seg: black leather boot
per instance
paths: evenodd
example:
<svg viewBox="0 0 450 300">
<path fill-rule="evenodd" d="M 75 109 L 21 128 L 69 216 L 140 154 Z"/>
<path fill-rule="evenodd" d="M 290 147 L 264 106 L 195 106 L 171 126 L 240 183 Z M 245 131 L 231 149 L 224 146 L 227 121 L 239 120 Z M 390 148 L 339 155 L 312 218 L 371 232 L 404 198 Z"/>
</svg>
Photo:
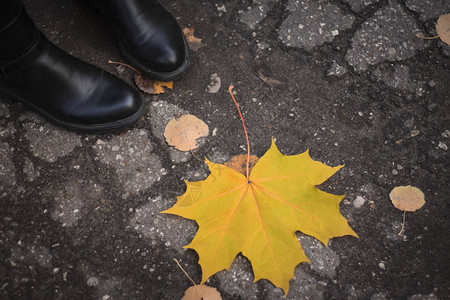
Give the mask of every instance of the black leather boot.
<svg viewBox="0 0 450 300">
<path fill-rule="evenodd" d="M 6 0 L 12 3 L 18 4 L 11 19 L 7 23 L 2 16 L 0 31 L 0 92 L 14 99 L 22 101 L 53 122 L 66 128 L 77 131 L 93 132 L 114 131 L 122 129 L 137 121 L 144 112 L 145 105 L 136 90 L 118 78 L 98 68 L 84 62 L 64 52 L 51 43 L 35 26 L 25 11 L 20 0 Z"/>
<path fill-rule="evenodd" d="M 188 46 L 184 35 L 180 27 L 172 15 L 156 0 L 82 0 L 93 6 L 101 13 L 107 17 L 112 27 L 116 32 L 120 50 L 128 63 L 149 77 L 166 81 L 177 79 L 186 72 L 189 64 L 189 55 Z"/>
</svg>

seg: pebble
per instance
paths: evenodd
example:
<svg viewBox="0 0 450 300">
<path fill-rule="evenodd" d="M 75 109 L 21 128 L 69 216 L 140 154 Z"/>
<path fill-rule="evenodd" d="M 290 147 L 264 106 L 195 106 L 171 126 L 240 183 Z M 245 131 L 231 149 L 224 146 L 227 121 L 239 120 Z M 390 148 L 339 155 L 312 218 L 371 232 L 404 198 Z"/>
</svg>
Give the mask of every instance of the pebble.
<svg viewBox="0 0 450 300">
<path fill-rule="evenodd" d="M 398 175 L 399 174 L 398 170 L 394 169 L 392 171 L 393 176 L 394 175 Z"/>
<path fill-rule="evenodd" d="M 442 149 L 446 151 L 448 150 L 448 146 L 444 143 L 443 142 L 439 142 L 438 144 L 438 148 Z"/>
<path fill-rule="evenodd" d="M 450 131 L 448 130 L 446 130 L 440 135 L 445 138 L 449 138 L 450 136 Z"/>
<path fill-rule="evenodd" d="M 99 283 L 99 279 L 96 277 L 89 277 L 86 283 L 87 283 L 88 286 L 97 286 Z"/>
<path fill-rule="evenodd" d="M 358 196 L 354 199 L 353 204 L 353 206 L 356 208 L 361 208 L 359 207 L 363 206 L 366 201 L 367 200 L 360 196 Z"/>
<path fill-rule="evenodd" d="M 2 219 L 5 224 L 7 225 L 11 223 L 12 219 L 11 217 L 5 217 Z"/>
<path fill-rule="evenodd" d="M 420 133 L 420 131 L 418 130 L 411 130 L 410 133 L 411 137 L 415 137 L 419 135 Z"/>
</svg>

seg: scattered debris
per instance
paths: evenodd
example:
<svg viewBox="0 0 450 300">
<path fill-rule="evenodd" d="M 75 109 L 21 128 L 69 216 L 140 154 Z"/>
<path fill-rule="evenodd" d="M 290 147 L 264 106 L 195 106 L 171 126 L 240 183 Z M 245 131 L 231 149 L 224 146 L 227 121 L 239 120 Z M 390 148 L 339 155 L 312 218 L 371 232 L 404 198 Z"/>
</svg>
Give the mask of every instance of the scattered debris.
<svg viewBox="0 0 450 300">
<path fill-rule="evenodd" d="M 270 87 L 272 88 L 276 88 L 282 86 L 283 84 L 282 82 L 276 79 L 274 79 L 270 77 L 265 76 L 262 72 L 262 70 L 259 70 L 258 73 L 258 77 L 265 83 Z"/>
<path fill-rule="evenodd" d="M 357 196 L 353 201 L 353 205 L 355 208 L 359 208 L 363 206 L 366 201 L 366 199 L 361 196 Z"/>
<path fill-rule="evenodd" d="M 231 159 L 224 163 L 224 165 L 244 175 L 245 177 L 246 173 L 247 155 L 242 154 L 232 157 Z M 252 169 L 256 163 L 259 159 L 258 157 L 254 155 L 250 155 L 249 164 L 249 171 L 250 173 Z"/>
<path fill-rule="evenodd" d="M 195 285 L 190 287 L 186 290 L 184 296 L 180 299 L 183 300 L 222 300 L 221 294 L 218 292 L 216 288 L 211 287 L 201 284 L 203 285 Z"/>
<path fill-rule="evenodd" d="M 185 292 L 184 296 L 180 299 L 183 300 L 222 300 L 221 294 L 218 292 L 216 288 L 210 287 L 203 284 L 197 286 L 195 282 L 182 267 L 179 262 L 175 259 L 174 260 L 183 272 L 193 284 L 193 286 L 189 287 Z"/>
<path fill-rule="evenodd" d="M 221 80 L 217 73 L 215 73 L 211 75 L 211 81 L 207 88 L 207 92 L 212 93 L 216 93 L 220 90 L 221 86 Z"/>
<path fill-rule="evenodd" d="M 436 27 L 436 31 L 439 37 L 442 41 L 448 45 L 450 45 L 450 14 L 446 14 L 440 16 L 437 21 Z"/>
<path fill-rule="evenodd" d="M 399 186 L 394 188 L 389 195 L 390 198 L 394 206 L 398 209 L 404 212 L 402 228 L 398 235 L 402 234 L 404 230 L 405 220 L 406 211 L 413 212 L 421 208 L 425 203 L 425 198 L 423 192 L 419 189 L 415 187 L 409 186 Z"/>
<path fill-rule="evenodd" d="M 187 114 L 182 116 L 178 118 L 174 118 L 170 120 L 165 129 L 164 136 L 167 142 L 170 146 L 174 146 L 177 150 L 184 151 L 189 151 L 198 148 L 197 139 L 199 138 L 208 136 L 209 132 L 209 128 L 208 125 L 198 118 L 192 115 Z"/>
<path fill-rule="evenodd" d="M 202 43 L 202 39 L 200 39 L 194 36 L 194 27 L 189 27 L 191 28 L 184 28 L 183 31 L 184 34 L 188 43 L 189 47 L 191 50 L 196 52 L 197 51 L 202 47 L 204 46 Z"/>
<path fill-rule="evenodd" d="M 138 72 L 137 71 L 134 75 L 134 79 L 136 84 L 139 88 L 141 90 L 151 95 L 153 95 L 162 94 L 166 92 L 165 88 L 170 89 L 174 88 L 173 87 L 173 81 L 167 82 L 155 80 L 147 77 Z"/>
</svg>

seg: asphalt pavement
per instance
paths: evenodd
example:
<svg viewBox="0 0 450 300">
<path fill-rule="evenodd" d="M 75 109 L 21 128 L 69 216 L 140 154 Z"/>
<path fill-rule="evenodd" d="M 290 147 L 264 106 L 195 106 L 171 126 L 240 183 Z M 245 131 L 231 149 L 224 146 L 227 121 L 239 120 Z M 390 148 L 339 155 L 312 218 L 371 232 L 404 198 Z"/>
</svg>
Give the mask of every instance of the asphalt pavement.
<svg viewBox="0 0 450 300">
<path fill-rule="evenodd" d="M 195 251 L 181 248 L 192 240 L 197 229 L 196 222 L 158 213 L 172 206 L 185 190 L 184 180 L 197 181 L 209 175 L 206 166 L 190 154 L 170 148 L 162 135 L 169 120 L 181 114 L 193 114 L 208 124 L 210 131 L 194 154 L 222 164 L 236 154 L 246 154 L 246 139 L 235 107 L 227 89 L 233 84 L 247 125 L 252 153 L 260 157 L 269 149 L 272 136 L 283 154 L 294 155 L 309 149 L 311 157 L 330 166 L 346 165 L 319 188 L 330 193 L 347 195 L 341 203 L 340 211 L 360 238 L 347 236 L 332 239 L 326 247 L 314 238 L 298 233 L 299 240 L 311 262 L 297 265 L 287 299 L 450 299 L 449 163 L 450 131 L 450 47 L 438 39 L 423 39 L 416 36 L 435 36 L 437 17 L 450 12 L 450 0 L 305 0 L 175 1 L 163 0 L 164 4 L 176 17 L 182 28 L 194 28 L 194 36 L 201 39 L 201 47 L 191 51 L 192 60 L 188 74 L 174 82 L 173 89 L 159 95 L 141 94 L 147 103 L 147 113 L 134 127 L 119 133 L 91 135 L 73 133 L 54 126 L 22 105 L 5 98 L 0 101 L 0 299 L 180 299 L 191 283 L 174 261 L 174 257 L 198 284 L 202 276 Z M 79 1 L 26 0 L 25 5 L 38 27 L 60 48 L 133 84 L 133 71 L 121 66 L 109 64 L 108 60 L 125 62 L 118 50 L 114 34 L 102 16 Z M 264 279 L 254 283 L 251 263 L 239 254 L 230 268 L 211 277 L 207 284 L 218 289 L 224 299 L 283 299 L 283 292 Z M 407 214 L 404 234 L 399 236 L 403 214 L 390 203 L 389 193 L 395 186 L 412 185 L 424 191 L 426 203 L 420 210 Z"/>
</svg>

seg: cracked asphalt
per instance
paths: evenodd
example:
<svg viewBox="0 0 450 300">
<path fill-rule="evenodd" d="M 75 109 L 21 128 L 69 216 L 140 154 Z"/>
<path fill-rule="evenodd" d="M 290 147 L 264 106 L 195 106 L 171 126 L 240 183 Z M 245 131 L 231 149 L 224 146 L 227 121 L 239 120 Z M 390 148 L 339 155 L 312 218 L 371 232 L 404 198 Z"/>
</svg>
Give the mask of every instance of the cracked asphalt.
<svg viewBox="0 0 450 300">
<path fill-rule="evenodd" d="M 184 180 L 198 181 L 208 176 L 207 167 L 191 155 L 168 147 L 163 138 L 164 127 L 173 116 L 190 112 L 208 124 L 210 132 L 195 154 L 221 164 L 235 155 L 245 153 L 246 141 L 237 112 L 226 88 L 233 83 L 248 129 L 252 153 L 261 157 L 269 147 L 273 136 L 284 155 L 298 154 L 308 149 L 313 158 L 331 166 L 346 166 L 319 188 L 328 192 L 347 195 L 341 203 L 341 212 L 360 238 L 346 236 L 332 239 L 327 248 L 315 239 L 298 233 L 299 240 L 311 262 L 298 265 L 286 299 L 406 299 L 411 300 L 450 299 L 449 179 L 450 111 L 450 47 L 438 39 L 424 40 L 415 36 L 434 36 L 436 20 L 441 14 L 450 13 L 450 0 L 303 0 L 175 1 L 163 0 L 164 4 L 176 17 L 182 27 L 195 27 L 194 35 L 202 40 L 203 47 L 193 53 L 189 73 L 174 83 L 173 90 L 158 96 L 142 95 L 148 103 L 147 113 L 133 128 L 116 134 L 88 135 L 65 131 L 50 124 L 21 104 L 0 98 L 0 299 L 180 299 L 191 283 L 172 259 L 177 259 L 194 280 L 200 282 L 201 275 L 197 253 L 181 248 L 190 242 L 197 229 L 195 222 L 159 212 L 172 206 L 185 189 Z M 123 61 L 108 25 L 96 12 L 77 1 L 26 0 L 25 5 L 38 26 L 56 44 L 67 52 L 117 75 L 132 84 L 132 71 L 116 65 L 108 64 L 108 60 Z M 264 279 L 254 283 L 251 265 L 245 257 L 237 256 L 230 269 L 212 276 L 207 284 L 217 288 L 225 299 L 283 299 L 283 292 Z M 405 234 L 399 237 L 403 213 L 393 207 L 387 195 L 398 185 L 413 185 L 423 190 L 427 203 L 419 211 L 407 214 Z"/>
</svg>

